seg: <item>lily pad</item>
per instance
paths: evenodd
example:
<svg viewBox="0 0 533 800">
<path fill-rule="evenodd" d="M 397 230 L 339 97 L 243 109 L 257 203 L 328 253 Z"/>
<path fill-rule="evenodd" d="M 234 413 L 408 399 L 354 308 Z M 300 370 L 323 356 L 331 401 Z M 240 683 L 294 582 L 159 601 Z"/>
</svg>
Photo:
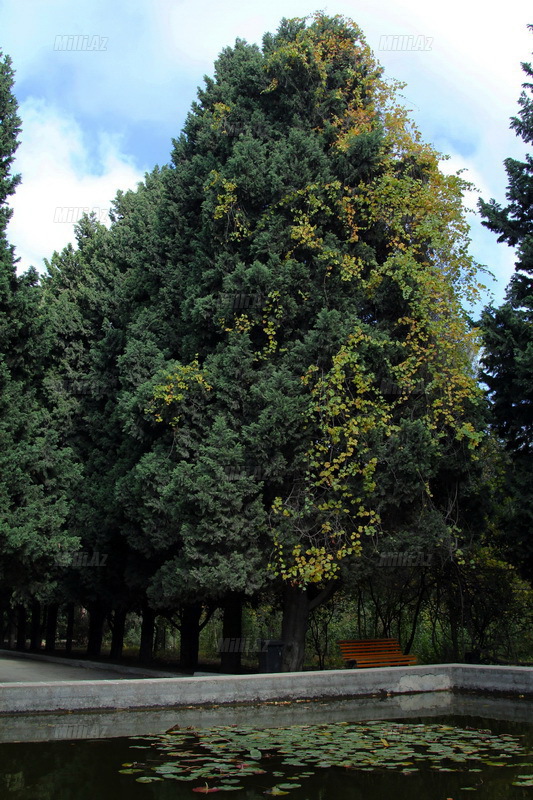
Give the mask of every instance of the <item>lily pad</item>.
<svg viewBox="0 0 533 800">
<path fill-rule="evenodd" d="M 439 772 L 483 772 L 489 768 L 516 767 L 520 758 L 525 759 L 520 766 L 527 769 L 531 757 L 517 737 L 506 734 L 502 736 L 485 731 L 435 724 L 383 721 L 378 720 L 365 723 L 334 723 L 318 725 L 304 725 L 258 730 L 252 727 L 221 726 L 203 730 L 193 729 L 152 737 L 149 760 L 145 762 L 128 762 L 122 765 L 122 773 L 129 769 L 155 773 L 154 779 L 199 783 L 193 791 L 208 794 L 208 790 L 231 791 L 252 785 L 270 794 L 284 793 L 300 786 L 302 781 L 315 775 L 317 770 L 341 767 L 346 770 L 372 772 L 378 769 L 398 772 L 406 777 L 418 771 L 424 765 Z M 524 774 L 514 780 L 523 786 L 533 779 L 533 775 Z M 257 783 L 257 775 L 266 776 Z M 269 758 L 272 769 L 266 770 Z M 476 787 L 464 787 L 473 792 Z"/>
</svg>

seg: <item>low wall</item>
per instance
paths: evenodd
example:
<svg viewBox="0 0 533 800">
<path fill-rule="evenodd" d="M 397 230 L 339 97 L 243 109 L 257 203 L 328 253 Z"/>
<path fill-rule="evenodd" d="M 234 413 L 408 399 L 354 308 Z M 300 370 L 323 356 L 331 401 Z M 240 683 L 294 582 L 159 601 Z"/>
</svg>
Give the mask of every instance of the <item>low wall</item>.
<svg viewBox="0 0 533 800">
<path fill-rule="evenodd" d="M 0 742 L 45 741 L 76 739 L 113 738 L 139 735 L 158 734 L 175 726 L 201 728 L 232 725 L 260 728 L 281 727 L 296 725 L 318 725 L 326 722 L 366 721 L 372 719 L 390 719 L 425 716 L 433 716 L 451 713 L 461 697 L 449 692 L 397 695 L 384 698 L 362 697 L 343 699 L 306 700 L 297 702 L 263 702 L 255 704 L 232 704 L 120 711 L 113 710 L 36 713 L 17 713 L 0 716 Z M 484 699 L 473 695 L 464 698 L 469 701 Z M 512 701 L 493 700 L 492 704 Z M 515 701 L 523 705 L 527 701 Z"/>
<path fill-rule="evenodd" d="M 84 681 L 0 683 L 0 713 L 159 708 L 216 704 L 252 703 L 273 700 L 298 700 L 316 698 L 336 698 L 375 695 L 383 696 L 427 692 L 459 690 L 486 691 L 533 696 L 533 668 L 441 664 L 420 666 L 266 674 L 237 676 L 223 676 Z"/>
<path fill-rule="evenodd" d="M 462 691 L 477 691 L 503 693 L 516 695 L 533 696 L 533 667 L 516 667 L 484 666 L 461 664 L 451 664 L 449 668 L 453 688 Z"/>
</svg>

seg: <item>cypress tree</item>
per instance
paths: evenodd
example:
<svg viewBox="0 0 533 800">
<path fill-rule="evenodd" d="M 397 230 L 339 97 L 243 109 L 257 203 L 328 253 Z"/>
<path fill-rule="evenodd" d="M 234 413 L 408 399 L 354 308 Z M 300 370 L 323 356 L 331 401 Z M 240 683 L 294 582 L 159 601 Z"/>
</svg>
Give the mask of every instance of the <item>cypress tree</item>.
<svg viewBox="0 0 533 800">
<path fill-rule="evenodd" d="M 68 447 L 63 446 L 60 434 L 53 424 L 53 410 L 45 386 L 49 347 L 49 336 L 37 272 L 33 268 L 21 276 L 17 275 L 14 249 L 7 239 L 7 224 L 12 214 L 8 202 L 20 180 L 19 176 L 10 174 L 21 128 L 13 91 L 14 75 L 10 58 L 0 53 L 0 578 L 2 583 L 4 608 L 15 602 L 22 609 L 18 619 L 25 620 L 24 607 L 28 608 L 33 598 L 47 602 L 54 599 L 57 586 L 51 573 L 58 546 L 71 540 L 66 527 L 77 472 Z M 23 644 L 26 634 L 21 629 L 18 643 Z"/>
<path fill-rule="evenodd" d="M 489 202 L 479 201 L 483 224 L 498 235 L 498 241 L 516 247 L 515 271 L 507 287 L 503 304 L 497 308 L 490 306 L 484 310 L 480 323 L 483 331 L 482 380 L 487 385 L 491 402 L 492 424 L 508 455 L 508 467 L 506 471 L 505 511 L 501 518 L 507 554 L 529 580 L 533 580 L 533 544 L 531 538 L 533 519 L 533 498 L 530 482 L 533 453 L 533 337 L 533 156 L 529 151 L 522 160 L 507 158 L 504 163 L 508 179 L 507 204 L 504 208 L 493 199 Z M 527 77 L 519 101 L 520 111 L 511 121 L 511 127 L 527 146 L 533 144 L 533 70 L 530 63 L 522 63 L 522 68 Z"/>
<path fill-rule="evenodd" d="M 219 464 L 248 464 L 263 511 L 254 515 L 247 540 L 240 538 L 252 564 L 267 553 L 271 573 L 285 585 L 285 669 L 301 668 L 306 621 L 310 608 L 332 593 L 343 565 L 381 536 L 428 539 L 432 548 L 454 537 L 447 520 L 453 487 L 464 475 L 450 476 L 445 462 L 453 457 L 465 473 L 481 436 L 477 417 L 480 400 L 472 364 L 476 346 L 460 302 L 476 295 L 475 266 L 466 254 L 467 228 L 461 201 L 464 181 L 438 171 L 438 154 L 422 142 L 380 71 L 358 27 L 346 19 L 317 14 L 312 22 L 284 19 L 276 35 L 265 35 L 262 49 L 240 41 L 223 51 L 174 145 L 171 169 L 165 172 L 160 231 L 167 253 L 157 297 L 174 314 L 168 344 L 177 361 L 153 389 L 149 413 L 175 428 L 177 482 L 169 498 L 205 496 L 208 512 L 234 520 L 230 491 L 213 498 L 213 476 L 222 482 Z M 188 544 L 200 538 L 209 553 L 229 524 L 208 526 L 204 505 L 197 502 L 181 524 L 178 548 L 181 555 L 196 552 Z M 238 437 L 239 453 L 232 449 L 223 429 Z M 219 443 L 218 455 L 203 456 L 211 441 Z M 202 571 L 194 571 L 201 587 Z"/>
<path fill-rule="evenodd" d="M 246 600 L 273 582 L 284 595 L 284 669 L 301 669 L 308 611 L 335 592 L 344 571 L 386 539 L 391 545 L 414 544 L 452 554 L 463 525 L 459 506 L 481 436 L 481 400 L 472 366 L 476 345 L 460 303 L 476 296 L 475 268 L 467 254 L 468 231 L 461 202 L 465 181 L 439 172 L 439 155 L 421 140 L 357 27 L 347 19 L 316 14 L 312 20 L 283 20 L 276 35 L 265 35 L 261 48 L 240 40 L 222 52 L 173 146 L 171 164 L 148 175 L 135 192 L 118 193 L 109 235 L 84 222 L 77 254 L 64 252 L 51 283 L 60 287 L 71 261 L 78 276 L 73 301 L 80 321 L 61 368 L 90 388 L 71 432 L 87 475 L 77 524 L 90 540 L 117 554 L 115 580 L 89 579 L 93 599 L 108 605 L 118 596 L 123 607 L 134 595 L 145 614 L 143 655 L 149 654 L 153 611 L 171 616 L 179 609 L 187 663 L 196 663 L 201 607 Z"/>
</svg>

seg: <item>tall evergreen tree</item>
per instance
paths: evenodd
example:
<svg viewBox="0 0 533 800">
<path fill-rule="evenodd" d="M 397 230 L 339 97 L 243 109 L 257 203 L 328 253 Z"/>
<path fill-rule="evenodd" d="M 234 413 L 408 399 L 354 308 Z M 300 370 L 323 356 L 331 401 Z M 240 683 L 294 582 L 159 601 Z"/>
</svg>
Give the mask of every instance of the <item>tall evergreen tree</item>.
<svg viewBox="0 0 533 800">
<path fill-rule="evenodd" d="M 463 523 L 457 504 L 468 482 L 473 452 L 480 438 L 479 397 L 472 368 L 473 342 L 459 301 L 475 292 L 474 267 L 466 254 L 467 230 L 460 197 L 465 182 L 438 171 L 438 155 L 420 140 L 356 25 L 345 19 L 316 14 L 313 21 L 283 20 L 276 35 L 265 35 L 262 48 L 240 41 L 223 51 L 173 147 L 171 165 L 148 176 L 135 192 L 118 193 L 109 234 L 84 220 L 76 252 L 69 248 L 51 261 L 47 301 L 57 337 L 56 374 L 86 388 L 81 399 L 67 394 L 63 411 L 73 417 L 68 436 L 85 467 L 85 479 L 73 526 L 87 542 L 116 556 L 113 577 L 84 575 L 86 596 L 96 602 L 130 604 L 134 594 L 145 616 L 144 651 L 154 614 L 180 610 L 189 662 L 193 664 L 201 605 L 217 603 L 233 609 L 272 580 L 284 596 L 285 669 L 301 669 L 308 612 L 335 591 L 345 567 L 386 538 L 396 545 L 452 550 Z"/>
<path fill-rule="evenodd" d="M 166 171 L 160 234 L 168 253 L 157 300 L 175 313 L 170 345 L 179 363 L 153 391 L 161 416 L 176 424 L 176 441 L 191 440 L 193 400 L 200 380 L 209 385 L 204 401 L 203 425 L 220 420 L 240 439 L 244 463 L 256 465 L 256 491 L 270 520 L 268 536 L 258 515 L 251 529 L 257 554 L 270 550 L 271 569 L 286 585 L 284 624 L 287 669 L 300 669 L 308 610 L 335 587 L 342 561 L 360 554 L 365 535 L 430 536 L 431 545 L 453 538 L 449 520 L 455 513 L 456 490 L 481 435 L 474 424 L 479 399 L 472 367 L 473 344 L 459 300 L 473 290 L 474 268 L 466 254 L 467 229 L 461 203 L 462 180 L 439 173 L 437 153 L 422 143 L 388 86 L 359 29 L 351 22 L 318 14 L 308 27 L 304 20 L 283 21 L 277 34 L 264 36 L 262 51 L 241 41 L 221 54 L 173 149 L 171 170 Z M 212 548 L 219 528 L 204 527 L 200 503 L 179 530 L 184 553 L 190 536 L 201 535 L 205 548 Z M 186 493 L 209 486 L 204 468 L 188 468 Z M 173 452 L 180 473 L 184 459 L 197 459 L 198 447 Z M 444 467 L 450 457 L 462 464 L 462 475 L 453 476 Z M 221 440 L 219 460 L 232 464 L 235 456 Z"/>
<path fill-rule="evenodd" d="M 509 456 L 509 465 L 507 473 L 507 489 L 508 503 L 502 523 L 510 557 L 529 579 L 533 581 L 533 498 L 530 477 L 533 466 L 533 176 L 533 155 L 528 151 L 523 161 L 509 158 L 504 161 L 508 178 L 507 205 L 503 207 L 493 199 L 489 202 L 478 201 L 484 225 L 499 235 L 498 240 L 516 248 L 515 272 L 508 285 L 504 302 L 499 308 L 489 307 L 484 310 L 481 321 L 484 343 L 481 377 L 489 390 L 494 427 L 504 443 Z M 511 127 L 527 146 L 533 144 L 533 70 L 530 63 L 522 63 L 522 68 L 527 76 L 519 101 L 520 111 L 511 121 Z"/>
<path fill-rule="evenodd" d="M 13 91 L 14 74 L 9 57 L 0 55 L 0 578 L 4 595 L 4 605 L 28 603 L 33 596 L 46 601 L 52 599 L 56 588 L 51 572 L 57 545 L 69 540 L 65 527 L 70 507 L 72 487 L 77 475 L 69 449 L 62 446 L 60 434 L 52 423 L 52 412 L 44 385 L 49 342 L 37 272 L 33 269 L 17 277 L 14 249 L 7 239 L 7 224 L 13 212 L 7 204 L 19 181 L 19 176 L 10 174 L 21 128 Z M 24 631 L 19 637 L 24 643 Z"/>
</svg>

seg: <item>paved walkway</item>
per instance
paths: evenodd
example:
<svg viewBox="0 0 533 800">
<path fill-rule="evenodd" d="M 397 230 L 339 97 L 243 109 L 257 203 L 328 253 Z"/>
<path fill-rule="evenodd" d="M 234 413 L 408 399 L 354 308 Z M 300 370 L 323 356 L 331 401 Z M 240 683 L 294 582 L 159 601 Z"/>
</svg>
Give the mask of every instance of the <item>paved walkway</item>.
<svg viewBox="0 0 533 800">
<path fill-rule="evenodd" d="M 78 660 L 71 664 L 60 658 L 10 652 L 5 650 L 0 652 L 0 683 L 27 682 L 38 682 L 114 680 L 167 677 L 181 677 L 181 673 L 173 672 L 166 672 L 136 668 L 115 666 L 114 670 L 103 665 L 99 666 L 94 662 L 87 662 L 87 667 Z"/>
</svg>

